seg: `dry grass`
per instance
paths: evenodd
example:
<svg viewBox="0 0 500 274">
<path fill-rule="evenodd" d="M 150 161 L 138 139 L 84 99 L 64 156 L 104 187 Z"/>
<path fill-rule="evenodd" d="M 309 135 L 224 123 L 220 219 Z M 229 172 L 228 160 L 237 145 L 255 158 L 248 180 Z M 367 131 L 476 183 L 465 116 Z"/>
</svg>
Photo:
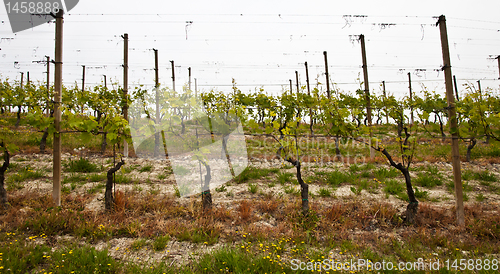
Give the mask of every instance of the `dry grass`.
<svg viewBox="0 0 500 274">
<path fill-rule="evenodd" d="M 269 199 L 267 200 L 261 200 L 257 202 L 256 207 L 258 210 L 264 213 L 274 213 L 278 207 L 279 203 L 277 200 L 273 199 Z"/>
<path fill-rule="evenodd" d="M 252 216 L 252 203 L 246 200 L 242 200 L 239 204 L 238 210 L 240 218 L 244 221 L 248 221 Z"/>
<path fill-rule="evenodd" d="M 243 242 L 268 242 L 272 239 L 287 239 L 291 242 L 299 243 L 303 242 L 311 246 L 322 247 L 341 246 L 342 250 L 362 251 L 368 248 L 379 254 L 395 254 L 400 257 L 411 259 L 404 249 L 413 249 L 422 254 L 427 254 L 438 247 L 447 250 L 477 250 L 478 254 L 494 254 L 500 252 L 500 217 L 497 206 L 479 203 L 466 206 L 466 221 L 468 225 L 464 230 L 455 226 L 454 208 L 420 203 L 416 224 L 412 226 L 405 226 L 400 219 L 400 210 L 390 203 L 354 198 L 326 203 L 311 201 L 311 218 L 302 218 L 300 204 L 296 199 L 290 200 L 278 198 L 257 201 L 245 199 L 235 200 L 233 204 L 215 204 L 211 211 L 202 211 L 198 200 L 183 200 L 170 195 L 154 195 L 132 191 L 126 192 L 116 191 L 116 210 L 109 212 L 85 210 L 85 206 L 99 194 L 73 195 L 63 195 L 62 208 L 53 207 L 51 195 L 28 192 L 13 193 L 9 198 L 11 207 L 0 215 L 0 227 L 1 231 L 20 232 L 36 235 L 44 234 L 48 236 L 47 244 L 54 247 L 57 235 L 67 235 L 81 238 L 85 237 L 87 243 L 95 244 L 102 240 L 109 241 L 114 238 L 154 239 L 160 235 L 167 235 L 173 240 L 191 242 L 195 244 L 207 245 Z M 404 243 L 403 247 L 399 247 L 399 242 Z"/>
</svg>

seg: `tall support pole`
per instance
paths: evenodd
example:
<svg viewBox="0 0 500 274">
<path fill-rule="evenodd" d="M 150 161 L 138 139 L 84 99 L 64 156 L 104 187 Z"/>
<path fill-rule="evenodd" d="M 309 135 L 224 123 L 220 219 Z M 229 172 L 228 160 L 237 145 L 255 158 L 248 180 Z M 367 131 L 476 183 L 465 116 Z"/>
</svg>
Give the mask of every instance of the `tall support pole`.
<svg viewBox="0 0 500 274">
<path fill-rule="evenodd" d="M 82 90 L 81 88 L 82 92 L 82 104 L 80 108 L 81 108 L 81 113 L 83 114 L 84 111 L 83 98 L 85 94 L 85 65 L 82 65 Z"/>
<path fill-rule="evenodd" d="M 191 92 L 191 67 L 188 67 L 188 87 Z"/>
<path fill-rule="evenodd" d="M 123 95 L 124 105 L 122 110 L 124 119 L 128 122 L 129 121 L 128 116 L 128 67 L 129 69 L 128 62 L 128 42 L 129 40 L 128 33 L 123 33 L 125 34 L 121 37 L 124 39 L 124 59 L 123 70 L 124 68 L 123 75 Z M 124 156 L 127 157 L 129 156 L 129 151 L 128 144 L 127 140 L 124 140 L 123 146 L 124 152 Z"/>
<path fill-rule="evenodd" d="M 160 119 L 159 95 L 159 73 L 158 54 L 158 50 L 156 49 L 152 49 L 154 50 L 155 60 L 155 102 L 156 106 L 155 121 L 156 127 L 159 127 Z M 157 128 L 155 131 L 155 140 L 154 153 L 154 157 L 159 157 L 160 140 L 160 136 Z"/>
<path fill-rule="evenodd" d="M 169 61 L 171 62 L 172 76 L 172 80 L 173 90 L 175 93 L 175 69 L 174 62 L 173 60 Z"/>
<path fill-rule="evenodd" d="M 308 68 L 308 64 L 309 63 L 305 62 L 306 79 L 306 83 L 308 95 L 310 95 L 310 91 L 309 78 Z"/>
<path fill-rule="evenodd" d="M 308 96 L 310 96 L 310 90 L 309 77 L 308 68 L 308 64 L 306 61 L 305 63 L 306 78 L 307 92 Z M 313 128 L 313 123 L 312 110 L 313 109 L 309 108 L 310 126 L 309 124 L 310 128 L 311 135 L 314 135 Z"/>
<path fill-rule="evenodd" d="M 50 86 L 50 58 L 49 56 L 45 56 L 46 58 L 47 72 L 46 70 L 47 75 L 46 84 L 47 92 L 49 92 Z"/>
<path fill-rule="evenodd" d="M 54 122 L 55 130 L 53 138 L 53 200 L 55 206 L 61 206 L 61 130 L 60 126 L 61 118 L 61 109 L 62 85 L 62 74 L 63 40 L 63 15 L 64 11 L 60 8 L 56 16 L 55 50 L 55 77 L 54 88 L 55 92 L 54 97 Z"/>
<path fill-rule="evenodd" d="M 458 87 L 457 84 L 456 77 L 457 76 L 453 75 L 453 81 L 455 92 L 455 94 L 457 102 L 459 101 Z"/>
<path fill-rule="evenodd" d="M 410 109 L 410 124 L 413 125 L 414 121 L 413 104 L 413 98 L 412 87 L 411 78 L 411 74 L 412 73 L 408 72 L 409 89 L 409 93 Z"/>
<path fill-rule="evenodd" d="M 197 98 L 197 78 L 194 78 L 195 86 L 195 98 Z"/>
<path fill-rule="evenodd" d="M 295 71 L 296 79 L 296 83 L 297 95 L 297 99 L 298 101 L 299 91 L 300 93 L 299 88 L 299 82 L 298 71 Z"/>
<path fill-rule="evenodd" d="M 23 88 L 24 80 L 24 72 L 19 72 L 21 73 L 20 88 L 22 89 Z"/>
<path fill-rule="evenodd" d="M 479 93 L 482 98 L 482 95 L 481 83 L 480 80 L 477 80 L 478 88 Z M 481 101 L 482 99 L 481 97 Z"/>
<path fill-rule="evenodd" d="M 28 70 L 27 75 L 27 85 L 31 84 L 30 83 L 30 74 Z"/>
<path fill-rule="evenodd" d="M 387 110 L 387 106 L 386 108 L 385 103 L 387 99 L 386 90 L 385 81 L 382 81 L 383 94 L 384 106 L 385 113 L 386 119 L 386 124 L 389 124 L 389 119 L 388 121 L 389 116 Z"/>
<path fill-rule="evenodd" d="M 293 95 L 293 86 L 292 81 L 293 83 L 292 79 L 289 79 L 290 87 L 290 95 Z"/>
<path fill-rule="evenodd" d="M 47 73 L 46 71 L 47 75 L 46 83 L 47 93 L 48 97 L 50 96 L 50 57 L 48 56 L 44 56 L 46 57 Z M 46 114 L 48 117 L 50 113 L 49 106 L 49 98 L 48 98 L 47 99 L 47 104 Z"/>
<path fill-rule="evenodd" d="M 107 76 L 105 75 L 103 75 L 104 79 L 104 85 L 106 89 L 107 87 Z"/>
<path fill-rule="evenodd" d="M 450 125 L 450 129 L 452 136 L 452 163 L 455 187 L 456 201 L 456 207 L 457 223 L 460 227 L 465 225 L 464 209 L 463 200 L 463 190 L 461 178 L 461 170 L 459 150 L 459 138 L 455 105 L 455 102 L 453 94 L 452 75 L 448 40 L 445 15 L 441 15 L 438 20 L 438 24 L 440 28 L 442 52 L 443 58 L 443 67 L 445 76 L 446 90 L 446 94 L 448 106 L 448 110 Z"/>
<path fill-rule="evenodd" d="M 499 74 L 499 78 L 497 79 L 500 79 L 500 55 L 495 58 L 496 60 L 497 58 L 498 64 Z"/>
<path fill-rule="evenodd" d="M 326 89 L 327 94 L 327 98 L 330 99 L 331 97 L 330 92 L 329 79 L 328 64 L 327 55 L 327 51 L 325 51 L 323 52 L 325 65 L 326 82 L 326 86 L 327 90 Z"/>
<path fill-rule="evenodd" d="M 371 146 L 372 138 L 373 138 L 372 123 L 372 115 L 371 110 L 370 93 L 369 86 L 368 73 L 366 56 L 365 43 L 364 34 L 360 35 L 360 39 L 362 52 L 362 57 L 363 67 L 365 94 L 366 104 L 367 118 L 369 130 L 369 134 L 370 142 L 369 140 L 370 148 L 370 158 L 373 159 L 374 157 L 374 150 Z"/>
</svg>

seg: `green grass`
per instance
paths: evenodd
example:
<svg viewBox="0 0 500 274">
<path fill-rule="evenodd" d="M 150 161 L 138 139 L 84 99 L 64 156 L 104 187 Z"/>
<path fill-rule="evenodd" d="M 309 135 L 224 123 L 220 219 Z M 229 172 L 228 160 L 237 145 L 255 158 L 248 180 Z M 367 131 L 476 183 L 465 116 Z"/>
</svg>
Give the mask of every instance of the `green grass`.
<svg viewBox="0 0 500 274">
<path fill-rule="evenodd" d="M 318 195 L 322 197 L 330 197 L 332 195 L 332 191 L 330 189 L 326 188 L 323 188 L 323 187 L 318 190 Z"/>
<path fill-rule="evenodd" d="M 426 171 L 431 175 L 436 176 L 441 176 L 440 173 L 439 169 L 436 166 L 430 165 L 426 167 Z"/>
<path fill-rule="evenodd" d="M 106 180 L 106 175 L 104 174 L 99 174 L 96 173 L 88 175 L 88 180 L 91 182 L 100 182 Z"/>
<path fill-rule="evenodd" d="M 280 170 L 276 168 L 266 169 L 264 169 L 252 167 L 247 167 L 244 171 L 237 176 L 234 180 L 237 184 L 240 184 L 246 182 L 250 180 L 254 180 L 262 178 L 267 176 L 271 173 L 276 173 Z"/>
<path fill-rule="evenodd" d="M 167 178 L 167 175 L 165 174 L 160 174 L 156 177 L 160 180 L 163 180 Z"/>
<path fill-rule="evenodd" d="M 173 172 L 178 176 L 183 176 L 188 174 L 192 171 L 191 170 L 185 167 L 181 166 L 175 166 L 175 169 L 174 167 Z"/>
<path fill-rule="evenodd" d="M 15 173 L 11 175 L 8 176 L 6 182 L 6 189 L 9 191 L 22 189 L 24 187 L 23 184 L 26 181 L 38 179 L 44 177 L 44 173 L 41 171 L 37 170 L 33 170 L 29 167 L 24 167 Z"/>
<path fill-rule="evenodd" d="M 360 195 L 363 189 L 364 188 L 358 187 L 350 187 L 351 192 L 352 192 L 357 195 Z"/>
<path fill-rule="evenodd" d="M 176 186 L 174 186 L 174 193 L 175 197 L 179 198 L 181 197 L 179 188 Z"/>
<path fill-rule="evenodd" d="M 387 180 L 385 183 L 384 192 L 391 195 L 396 195 L 394 196 L 400 195 L 404 190 L 405 192 L 405 186 L 401 183 L 396 180 L 392 179 L 393 180 Z"/>
<path fill-rule="evenodd" d="M 159 251 L 164 250 L 166 246 L 170 239 L 170 236 L 168 235 L 163 235 L 165 236 L 160 236 L 155 239 L 152 244 L 152 246 L 155 251 Z"/>
<path fill-rule="evenodd" d="M 125 166 L 122 167 L 123 172 L 126 173 L 130 173 L 135 170 L 140 166 L 136 164 L 135 165 Z"/>
<path fill-rule="evenodd" d="M 389 168 L 389 169 L 382 167 L 373 172 L 375 176 L 377 179 L 382 180 L 388 178 L 393 178 L 398 176 L 401 174 L 400 171 L 394 168 Z"/>
<path fill-rule="evenodd" d="M 203 243 L 208 245 L 212 245 L 216 243 L 218 240 L 220 235 L 219 231 L 212 229 L 195 228 L 187 230 L 189 229 L 184 230 L 178 234 L 176 236 L 179 242 L 180 241 L 190 241 L 194 243 Z"/>
<path fill-rule="evenodd" d="M 152 168 L 152 166 L 150 165 L 146 165 L 148 166 L 145 166 L 139 169 L 139 172 L 143 173 L 144 172 L 151 172 Z"/>
<path fill-rule="evenodd" d="M 63 166 L 65 166 L 65 171 L 70 172 L 74 172 L 89 173 L 96 172 L 100 171 L 100 170 L 96 164 L 91 163 L 88 159 L 84 158 L 80 158 L 79 160 L 71 160 Z"/>
<path fill-rule="evenodd" d="M 427 200 L 429 199 L 429 195 L 428 191 L 422 191 L 415 187 L 414 190 L 415 188 L 415 197 L 418 199 Z"/>
<path fill-rule="evenodd" d="M 300 195 L 300 187 L 299 189 L 294 187 L 295 186 L 290 185 L 286 185 L 282 187 L 284 188 L 283 189 L 286 194 L 299 195 Z"/>
<path fill-rule="evenodd" d="M 277 173 L 278 178 L 278 182 L 283 185 L 286 184 L 290 183 L 292 182 L 292 178 L 294 178 L 294 174 L 293 173 L 285 172 L 281 172 L 281 171 Z"/>
<path fill-rule="evenodd" d="M 148 246 L 149 245 L 147 239 L 141 238 L 134 240 L 134 242 L 132 242 L 131 247 L 132 250 L 139 250 L 143 248 Z"/>
<path fill-rule="evenodd" d="M 26 245 L 24 241 L 15 241 L 8 245 L 4 245 L 0 247 L 1 259 L 2 257 L 1 266 L 3 267 L 2 271 L 9 269 L 11 273 L 29 273 L 37 268 L 38 265 L 48 262 L 44 253 L 49 253 L 51 248 L 45 245 L 42 246 L 38 245 Z"/>
<path fill-rule="evenodd" d="M 98 251 L 94 248 L 86 245 L 82 246 L 71 245 L 51 252 L 51 248 L 47 245 L 39 245 L 28 243 L 21 239 L 16 240 L 12 244 L 0 246 L 1 262 L 1 272 L 9 270 L 8 273 L 39 273 L 42 268 L 42 273 L 118 273 L 119 264 L 116 260 L 109 256 L 107 250 Z"/>
<path fill-rule="evenodd" d="M 116 174 L 115 177 L 115 183 L 118 184 L 129 184 L 133 183 L 133 181 L 131 177 L 127 175 L 123 174 Z"/>
<path fill-rule="evenodd" d="M 87 190 L 87 193 L 92 194 L 94 194 L 98 192 L 106 187 L 105 183 L 98 183 L 100 184 L 96 184 Z"/>
<path fill-rule="evenodd" d="M 210 254 L 206 254 L 200 258 L 197 264 L 197 268 L 201 270 L 201 273 L 284 273 L 285 269 L 287 273 L 291 273 L 288 267 L 283 269 L 282 264 L 283 266 L 284 262 L 278 262 L 276 256 L 268 257 L 264 254 L 255 255 L 240 249 L 228 247 L 214 251 Z M 303 273 L 303 271 L 299 271 L 298 273 Z"/>
<path fill-rule="evenodd" d="M 431 149 L 430 150 L 434 157 L 435 156 L 441 158 L 444 160 L 446 160 L 450 157 L 451 153 L 451 146 L 447 145 L 438 145 L 436 146 L 435 146 Z"/>
<path fill-rule="evenodd" d="M 258 187 L 258 185 L 256 184 L 249 184 L 248 187 L 249 192 L 253 194 L 257 193 Z"/>
<path fill-rule="evenodd" d="M 328 174 L 326 178 L 326 183 L 334 187 L 339 186 L 344 183 L 353 183 L 357 180 L 357 176 L 350 173 L 345 173 L 341 171 L 336 170 Z"/>
<path fill-rule="evenodd" d="M 227 189 L 225 185 L 220 185 L 219 187 L 215 188 L 215 191 L 218 192 L 223 192 L 227 191 Z"/>
<path fill-rule="evenodd" d="M 419 173 L 417 177 L 418 178 L 413 179 L 415 184 L 420 186 L 429 188 L 437 186 L 441 186 L 443 183 L 443 179 L 439 176 L 437 176 L 427 172 L 423 172 L 425 173 Z"/>
<path fill-rule="evenodd" d="M 474 189 L 473 188 L 468 182 L 462 182 L 462 188 L 465 195 L 466 192 L 470 192 Z M 454 193 L 455 191 L 455 186 L 453 181 L 449 181 L 446 185 L 447 188 L 450 193 Z"/>
<path fill-rule="evenodd" d="M 353 173 L 360 171 L 361 169 L 360 165 L 355 164 L 351 164 L 349 167 L 350 172 Z"/>
<path fill-rule="evenodd" d="M 474 177 L 475 172 L 471 170 L 467 169 L 468 170 L 465 170 L 461 172 L 462 178 L 462 180 L 472 180 Z"/>
<path fill-rule="evenodd" d="M 361 177 L 364 178 L 368 178 L 372 177 L 372 173 L 369 171 L 362 171 L 360 174 Z"/>
<path fill-rule="evenodd" d="M 64 176 L 63 180 L 61 182 L 64 186 L 64 184 L 73 183 L 78 183 L 83 184 L 87 181 L 88 177 L 88 176 L 81 174 L 69 174 L 69 176 Z"/>
<path fill-rule="evenodd" d="M 490 182 L 495 182 L 497 181 L 497 177 L 492 173 L 486 170 L 482 171 L 473 173 L 472 178 L 476 180 Z"/>
</svg>

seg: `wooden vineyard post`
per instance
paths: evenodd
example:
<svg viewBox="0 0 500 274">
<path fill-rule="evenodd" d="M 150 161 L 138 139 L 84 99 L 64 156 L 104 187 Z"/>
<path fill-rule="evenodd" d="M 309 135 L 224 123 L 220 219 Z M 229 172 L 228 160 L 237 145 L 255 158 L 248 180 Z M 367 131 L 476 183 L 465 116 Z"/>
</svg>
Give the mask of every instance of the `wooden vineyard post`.
<svg viewBox="0 0 500 274">
<path fill-rule="evenodd" d="M 83 98 L 85 91 L 84 92 L 85 88 L 85 65 L 82 65 L 82 98 Z M 84 111 L 84 106 L 83 104 L 85 103 L 82 103 L 81 107 L 81 111 L 82 115 Z"/>
<path fill-rule="evenodd" d="M 296 83 L 297 95 L 297 99 L 298 101 L 299 91 L 299 82 L 298 71 L 295 71 L 296 79 Z"/>
<path fill-rule="evenodd" d="M 308 70 L 308 64 L 309 63 L 305 62 L 306 79 L 306 83 L 308 95 L 310 95 L 309 77 Z"/>
<path fill-rule="evenodd" d="M 158 51 L 157 49 L 153 49 L 155 57 L 155 103 L 156 107 L 155 120 L 156 128 L 159 126 L 160 120 L 159 93 L 159 72 L 158 55 Z M 154 157 L 159 157 L 160 139 L 159 132 L 155 128 L 155 138 L 154 153 Z"/>
<path fill-rule="evenodd" d="M 386 92 L 385 81 L 382 81 L 383 94 L 384 106 L 385 113 L 386 119 L 386 124 L 389 124 L 389 116 L 387 112 L 387 106 L 385 105 L 387 98 Z"/>
<path fill-rule="evenodd" d="M 175 93 L 175 69 L 174 62 L 173 60 L 169 61 L 171 62 L 172 76 L 172 84 L 173 90 Z"/>
<path fill-rule="evenodd" d="M 500 80 L 500 55 L 496 57 L 496 58 L 498 62 L 499 76 L 498 80 L 499 78 Z"/>
<path fill-rule="evenodd" d="M 55 130 L 53 138 L 53 200 L 55 206 L 61 206 L 61 129 L 60 125 L 61 119 L 61 109 L 62 85 L 62 68 L 63 34 L 63 14 L 64 12 L 61 8 L 56 15 L 56 24 L 55 47 L 55 77 L 54 88 L 55 92 L 54 97 L 54 122 Z"/>
<path fill-rule="evenodd" d="M 46 84 L 48 98 L 50 95 L 50 58 L 49 56 L 45 56 L 46 58 L 47 72 L 46 70 L 47 76 L 47 82 Z M 49 116 L 50 112 L 49 107 L 50 109 L 48 99 L 47 100 L 47 107 L 46 111 L 47 117 Z"/>
<path fill-rule="evenodd" d="M 456 99 L 458 103 L 459 99 L 458 88 L 456 78 L 454 74 L 453 76 L 453 84 L 454 84 Z"/>
<path fill-rule="evenodd" d="M 478 88 L 479 93 L 482 98 L 482 95 L 481 83 L 480 80 L 477 80 Z M 481 101 L 482 99 L 481 97 Z"/>
<path fill-rule="evenodd" d="M 441 15 L 437 23 L 440 27 L 441 41 L 443 60 L 443 68 L 445 76 L 446 92 L 448 107 L 448 111 L 450 122 L 450 129 L 452 137 L 452 163 L 454 179 L 456 199 L 456 207 L 457 223 L 460 227 L 465 225 L 464 209 L 463 200 L 463 191 L 461 177 L 461 168 L 459 150 L 459 138 L 454 97 L 453 92 L 452 76 L 449 49 L 445 16 Z"/>
<path fill-rule="evenodd" d="M 330 92 L 329 79 L 328 64 L 327 55 L 327 51 L 325 51 L 323 52 L 324 56 L 325 67 L 326 81 L 326 86 L 327 98 L 330 99 L 331 97 Z"/>
<path fill-rule="evenodd" d="M 370 92 L 369 88 L 368 75 L 367 65 L 366 54 L 365 45 L 364 34 L 360 35 L 360 39 L 362 52 L 362 56 L 363 68 L 365 93 L 366 105 L 367 116 L 369 131 L 369 135 L 370 141 L 369 139 L 370 151 L 370 158 L 373 159 L 374 157 L 374 150 L 372 147 L 372 140 L 373 136 L 372 125 L 372 115 L 371 111 Z"/>
<path fill-rule="evenodd" d="M 409 89 L 409 93 L 410 109 L 410 125 L 413 125 L 414 121 L 413 104 L 413 99 L 411 78 L 411 74 L 412 73 L 408 72 Z"/>
<path fill-rule="evenodd" d="M 195 91 L 194 89 L 195 93 L 195 98 L 197 98 L 197 78 L 194 78 L 195 86 Z"/>
<path fill-rule="evenodd" d="M 188 88 L 191 92 L 191 67 L 188 67 L 188 78 L 189 76 L 188 81 Z"/>
<path fill-rule="evenodd" d="M 305 63 L 306 77 L 307 93 L 309 97 L 310 95 L 310 90 L 309 77 L 308 68 L 308 64 L 306 61 Z M 312 110 L 313 109 L 309 108 L 310 127 L 310 131 L 311 135 L 314 135 L 313 128 L 313 123 Z"/>
<path fill-rule="evenodd" d="M 122 110 L 124 119 L 128 122 L 128 33 L 125 33 L 122 37 L 124 41 L 124 52 L 123 77 L 124 81 L 123 86 L 123 91 L 124 105 Z M 124 152 L 123 150 L 124 157 L 128 157 L 129 153 L 127 138 L 126 140 L 125 138 L 123 146 Z"/>
</svg>

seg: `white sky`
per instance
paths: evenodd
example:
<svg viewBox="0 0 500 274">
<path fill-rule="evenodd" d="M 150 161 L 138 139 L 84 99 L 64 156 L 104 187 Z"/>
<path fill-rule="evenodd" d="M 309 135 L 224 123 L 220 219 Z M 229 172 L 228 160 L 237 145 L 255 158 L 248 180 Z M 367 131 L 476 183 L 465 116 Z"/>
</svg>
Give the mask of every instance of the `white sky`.
<svg viewBox="0 0 500 274">
<path fill-rule="evenodd" d="M 293 79 L 295 86 L 295 71 L 299 71 L 300 83 L 305 86 L 305 61 L 309 62 L 309 75 L 312 87 L 319 81 L 325 84 L 323 50 L 328 52 L 330 78 L 344 91 L 353 91 L 360 86 L 355 84 L 358 77 L 362 78 L 360 43 L 350 40 L 350 35 L 365 34 L 371 92 L 380 93 L 380 82 L 385 79 L 387 91 L 403 97 L 407 92 L 407 73 L 412 72 L 413 87 L 416 92 L 421 89 L 418 82 L 425 84 L 428 88 L 443 92 L 444 75 L 435 70 L 442 66 L 440 37 L 433 16 L 446 15 L 452 60 L 452 71 L 461 84 L 482 79 L 482 87 L 499 88 L 498 62 L 487 58 L 491 55 L 500 55 L 500 20 L 498 16 L 500 1 L 343 1 L 279 1 L 265 0 L 241 1 L 237 0 L 217 1 L 114 1 L 81 0 L 79 4 L 65 16 L 64 30 L 63 79 L 65 85 L 81 84 L 82 64 L 87 66 L 86 87 L 101 83 L 104 74 L 115 83 L 122 83 L 123 41 L 120 36 L 124 33 L 129 33 L 129 82 L 132 88 L 136 84 L 154 85 L 154 48 L 159 50 L 161 86 L 172 86 L 170 60 L 175 60 L 176 86 L 178 91 L 188 80 L 187 68 L 192 67 L 193 78 L 198 78 L 198 90 L 214 89 L 229 91 L 233 77 L 242 91 L 248 91 L 263 86 L 265 91 L 275 93 L 289 88 L 289 79 Z M 45 81 L 45 67 L 32 61 L 43 60 L 45 55 L 54 56 L 54 24 L 47 24 L 12 35 L 5 8 L 0 11 L 0 77 L 20 80 L 20 73 L 29 71 L 31 80 Z M 379 24 L 396 24 L 384 29 Z M 347 17 L 343 15 L 364 15 L 368 17 Z M 187 28 L 186 21 L 194 21 Z"/>
</svg>

